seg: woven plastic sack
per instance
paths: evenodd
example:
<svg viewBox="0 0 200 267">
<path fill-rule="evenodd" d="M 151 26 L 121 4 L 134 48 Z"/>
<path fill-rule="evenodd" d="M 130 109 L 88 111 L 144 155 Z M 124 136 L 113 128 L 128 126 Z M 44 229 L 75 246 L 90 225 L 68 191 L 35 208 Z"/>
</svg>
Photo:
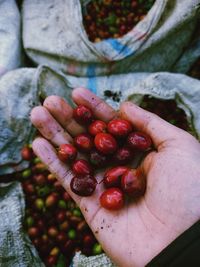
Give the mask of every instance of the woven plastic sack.
<svg viewBox="0 0 200 267">
<path fill-rule="evenodd" d="M 25 0 L 23 6 L 23 41 L 25 49 L 29 57 L 37 64 L 46 64 L 65 73 L 80 76 L 93 76 L 134 72 L 146 72 L 169 71 L 184 52 L 185 47 L 188 45 L 195 28 L 197 16 L 199 15 L 199 0 L 161 0 L 157 0 L 144 19 L 137 24 L 133 29 L 121 38 L 113 39 L 111 38 L 97 43 L 93 43 L 89 41 L 83 25 L 83 21 L 81 4 L 79 0 L 50 0 L 46 1 L 30 0 Z"/>
<path fill-rule="evenodd" d="M 66 99 L 71 103 L 71 91 L 74 87 L 81 86 L 88 88 L 99 96 L 104 99 L 116 109 L 119 107 L 119 103 L 105 97 L 104 90 L 110 90 L 113 92 L 120 93 L 120 101 L 123 101 L 128 98 L 138 103 L 142 100 L 142 95 L 148 94 L 163 99 L 175 99 L 179 107 L 185 110 L 188 120 L 193 127 L 198 137 L 200 137 L 200 81 L 186 76 L 182 74 L 160 73 L 142 73 L 126 74 L 87 78 L 79 78 L 59 73 L 48 67 L 42 66 L 35 69 L 24 68 L 12 71 L 4 75 L 0 80 L 0 129 L 2 129 L 0 133 L 0 174 L 11 173 L 15 171 L 23 169 L 27 167 L 27 162 L 22 160 L 20 152 L 21 148 L 26 144 L 33 140 L 34 130 L 29 119 L 29 115 L 32 108 L 40 103 L 40 97 L 44 98 L 49 95 L 54 94 L 60 95 Z"/>
<path fill-rule="evenodd" d="M 0 76 L 1 76 L 8 71 L 16 68 L 20 66 L 21 62 L 21 44 L 20 21 L 20 16 L 19 11 L 16 4 L 14 0 L 1 0 L 0 3 Z"/>
<path fill-rule="evenodd" d="M 72 263 L 72 267 L 117 267 L 104 253 L 96 256 L 93 256 L 87 257 L 79 252 L 77 252 L 74 258 Z"/>
<path fill-rule="evenodd" d="M 173 72 L 186 73 L 189 71 L 194 62 L 200 58 L 200 19 L 199 19 L 197 24 L 196 29 L 194 33 L 194 37 L 191 41 L 191 42 L 187 47 L 184 53 L 176 63 L 172 69 Z"/>
<path fill-rule="evenodd" d="M 69 98 L 68 95 L 70 92 L 67 87 L 66 80 L 62 81 L 62 77 L 57 75 L 55 72 L 53 75 L 49 69 L 48 73 L 48 77 L 46 77 L 46 69 L 41 68 L 37 69 L 27 68 L 23 68 L 17 70 L 11 71 L 2 76 L 0 80 L 0 123 L 0 175 L 14 172 L 22 170 L 28 166 L 28 161 L 22 161 L 20 151 L 24 144 L 29 143 L 32 139 L 35 131 L 31 124 L 29 117 L 30 112 L 33 107 L 40 104 L 39 100 L 42 95 L 48 95 L 56 93 L 64 97 Z"/>
<path fill-rule="evenodd" d="M 36 250 L 33 246 L 27 235 L 24 232 L 22 224 L 23 222 L 25 205 L 21 186 L 18 182 L 14 182 L 9 184 L 1 184 L 0 187 L 0 244 L 0 267 L 44 267 L 44 265 L 41 261 Z"/>
</svg>

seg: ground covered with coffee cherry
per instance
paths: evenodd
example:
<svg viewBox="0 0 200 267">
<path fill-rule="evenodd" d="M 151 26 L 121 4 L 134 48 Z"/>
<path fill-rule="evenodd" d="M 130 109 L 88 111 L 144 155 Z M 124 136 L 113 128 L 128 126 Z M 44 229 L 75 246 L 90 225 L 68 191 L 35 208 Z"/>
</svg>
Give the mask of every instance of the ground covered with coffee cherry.
<svg viewBox="0 0 200 267">
<path fill-rule="evenodd" d="M 76 251 L 80 251 L 86 255 L 96 255 L 102 253 L 102 248 L 95 238 L 83 217 L 79 208 L 53 175 L 48 171 L 46 167 L 34 154 L 30 146 L 28 145 L 23 148 L 21 152 L 23 159 L 29 161 L 30 165 L 27 169 L 19 173 L 16 173 L 12 179 L 18 179 L 22 184 L 23 190 L 25 195 L 26 207 L 24 227 L 37 250 L 42 260 L 46 266 L 55 266 L 64 267 L 69 266 L 72 259 Z"/>
</svg>

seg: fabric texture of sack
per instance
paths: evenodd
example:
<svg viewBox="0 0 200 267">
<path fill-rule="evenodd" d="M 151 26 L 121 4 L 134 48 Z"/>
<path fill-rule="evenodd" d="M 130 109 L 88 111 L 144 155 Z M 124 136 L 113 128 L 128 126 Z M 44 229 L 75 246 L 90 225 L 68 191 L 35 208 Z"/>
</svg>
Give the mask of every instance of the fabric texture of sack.
<svg viewBox="0 0 200 267">
<path fill-rule="evenodd" d="M 36 251 L 28 237 L 25 233 L 22 226 L 24 215 L 25 204 L 22 189 L 20 183 L 16 182 L 6 184 L 0 184 L 0 228 L 1 232 L 0 237 L 0 266 L 5 267 L 45 267 L 41 261 Z"/>
<path fill-rule="evenodd" d="M 78 76 L 84 76 L 89 77 L 103 75 L 136 72 L 147 72 L 170 71 L 183 54 L 185 49 L 191 40 L 192 35 L 195 29 L 197 18 L 199 14 L 199 0 L 174 0 L 176 1 L 166 0 L 163 1 L 157 0 L 144 19 L 137 24 L 133 29 L 121 38 L 104 40 L 98 43 L 93 43 L 89 41 L 83 25 L 82 7 L 79 0 L 51 0 L 47 1 L 29 0 L 25 0 L 23 7 L 23 41 L 24 47 L 29 57 L 37 64 L 46 64 L 65 73 Z"/>
<path fill-rule="evenodd" d="M 20 22 L 20 14 L 16 4 L 14 0 L 1 0 L 0 3 L 0 77 L 8 71 L 16 68 L 20 66 L 21 64 L 21 34 L 20 29 L 21 31 Z"/>
</svg>

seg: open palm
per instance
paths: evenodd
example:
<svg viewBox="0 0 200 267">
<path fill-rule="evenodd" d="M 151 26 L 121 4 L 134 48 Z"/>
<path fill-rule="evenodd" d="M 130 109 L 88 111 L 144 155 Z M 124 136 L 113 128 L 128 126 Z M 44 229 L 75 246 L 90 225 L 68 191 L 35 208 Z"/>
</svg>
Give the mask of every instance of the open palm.
<svg viewBox="0 0 200 267">
<path fill-rule="evenodd" d="M 103 189 L 103 185 L 99 184 L 94 194 L 89 197 L 80 197 L 71 192 L 69 184 L 73 175 L 67 166 L 58 159 L 54 146 L 57 146 L 61 144 L 71 142 L 73 136 L 85 131 L 84 127 L 77 124 L 72 117 L 72 108 L 61 98 L 57 96 L 50 96 L 45 101 L 43 106 L 36 107 L 32 110 L 31 117 L 31 121 L 41 133 L 43 137 L 38 137 L 33 143 L 33 149 L 36 154 L 47 166 L 51 172 L 55 174 L 64 187 L 78 204 L 87 222 L 106 253 L 118 266 L 144 266 L 155 256 L 185 230 L 197 221 L 200 217 L 200 206 L 199 202 L 200 196 L 200 145 L 198 141 L 187 133 L 169 124 L 155 115 L 144 110 L 129 102 L 123 103 L 120 110 L 121 116 L 129 120 L 136 129 L 143 131 L 150 135 L 156 148 L 156 151 L 149 153 L 139 167 L 147 179 L 147 187 L 145 195 L 136 202 L 129 203 L 122 209 L 118 211 L 109 211 L 101 207 L 99 203 L 99 197 Z M 83 104 L 92 109 L 96 118 L 106 121 L 110 120 L 116 116 L 116 112 L 109 106 L 89 91 L 82 88 L 78 88 L 73 91 L 72 97 L 76 104 Z M 98 173 L 96 177 L 98 181 L 102 180 L 102 173 Z"/>
</svg>

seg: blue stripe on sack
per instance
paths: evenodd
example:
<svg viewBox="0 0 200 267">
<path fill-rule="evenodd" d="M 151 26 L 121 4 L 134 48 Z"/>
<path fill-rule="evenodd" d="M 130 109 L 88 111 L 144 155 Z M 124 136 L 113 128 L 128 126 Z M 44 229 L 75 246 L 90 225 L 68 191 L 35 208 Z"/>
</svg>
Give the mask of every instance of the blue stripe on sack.
<svg viewBox="0 0 200 267">
<path fill-rule="evenodd" d="M 131 49 L 127 46 L 119 42 L 118 40 L 114 39 L 109 39 L 105 41 L 108 42 L 112 47 L 114 49 L 118 52 L 124 54 L 122 55 L 127 56 L 131 54 L 132 53 Z"/>
<path fill-rule="evenodd" d="M 95 75 L 95 66 L 91 64 L 91 65 L 88 66 L 87 73 L 88 79 L 87 88 L 90 89 L 95 95 L 97 92 L 97 83 Z"/>
<path fill-rule="evenodd" d="M 97 88 L 96 77 L 89 77 L 88 79 L 88 83 L 87 88 L 91 90 L 94 94 L 97 94 Z"/>
</svg>

